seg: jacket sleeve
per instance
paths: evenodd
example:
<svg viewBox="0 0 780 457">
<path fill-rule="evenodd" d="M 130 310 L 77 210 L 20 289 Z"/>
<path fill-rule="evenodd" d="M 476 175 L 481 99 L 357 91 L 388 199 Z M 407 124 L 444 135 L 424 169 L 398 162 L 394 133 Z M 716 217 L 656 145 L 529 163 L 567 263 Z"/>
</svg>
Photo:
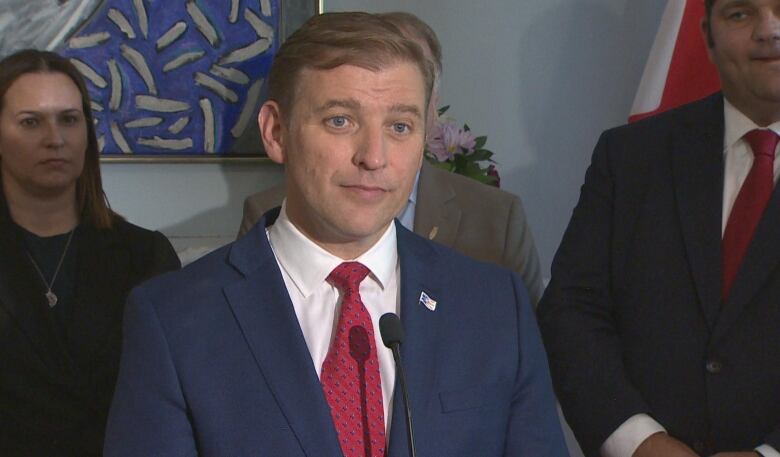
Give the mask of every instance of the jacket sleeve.
<svg viewBox="0 0 780 457">
<path fill-rule="evenodd" d="M 504 456 L 509 457 L 534 456 L 564 457 L 569 455 L 565 442 L 557 410 L 545 353 L 532 306 L 530 304 L 526 290 L 516 274 L 512 274 L 513 287 L 516 295 L 519 345 L 519 367 L 515 383 L 515 389 L 512 401 Z"/>
<path fill-rule="evenodd" d="M 614 175 L 609 158 L 609 131 L 599 139 L 581 191 L 581 195 L 552 266 L 552 279 L 545 292 L 538 310 L 541 329 L 548 355 L 555 388 L 565 416 L 586 455 L 598 456 L 600 447 L 609 435 L 634 414 L 649 413 L 648 408 L 640 393 L 628 378 L 622 360 L 622 348 L 616 325 L 611 292 L 611 258 L 614 193 Z"/>
<path fill-rule="evenodd" d="M 181 389 L 164 330 L 154 308 L 142 295 L 142 287 L 131 292 L 125 311 L 123 345 L 118 381 L 109 415 L 103 454 L 108 457 L 163 456 L 197 456 L 193 430 L 188 418 L 187 406 Z"/>
</svg>

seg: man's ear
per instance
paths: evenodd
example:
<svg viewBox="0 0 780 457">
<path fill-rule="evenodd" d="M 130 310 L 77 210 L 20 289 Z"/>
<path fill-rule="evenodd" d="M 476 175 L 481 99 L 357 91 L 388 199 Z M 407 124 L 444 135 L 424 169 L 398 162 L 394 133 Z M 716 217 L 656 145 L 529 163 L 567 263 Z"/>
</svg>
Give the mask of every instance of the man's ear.
<svg viewBox="0 0 780 457">
<path fill-rule="evenodd" d="M 275 101 L 266 101 L 261 107 L 258 116 L 258 123 L 260 135 L 267 155 L 273 161 L 280 164 L 284 163 L 286 157 L 282 132 L 283 128 L 281 114 L 279 106 Z"/>
</svg>

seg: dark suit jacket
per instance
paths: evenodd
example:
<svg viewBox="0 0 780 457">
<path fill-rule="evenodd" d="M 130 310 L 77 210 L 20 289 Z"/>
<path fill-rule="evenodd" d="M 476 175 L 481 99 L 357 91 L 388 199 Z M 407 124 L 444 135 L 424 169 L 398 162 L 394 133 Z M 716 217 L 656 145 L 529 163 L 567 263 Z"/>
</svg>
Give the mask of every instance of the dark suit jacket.
<svg viewBox="0 0 780 457">
<path fill-rule="evenodd" d="M 161 276 L 132 292 L 125 319 L 125 338 L 119 380 L 110 415 L 105 450 L 107 456 L 286 456 L 328 457 L 342 455 L 325 397 L 265 230 L 279 212 L 275 211 L 240 239 L 173 274 Z M 543 350 L 525 288 L 513 272 L 476 262 L 414 235 L 398 224 L 398 247 L 401 266 L 401 317 L 407 336 L 401 352 L 406 369 L 419 456 L 567 456 L 558 420 Z M 397 457 L 408 455 L 400 390 L 396 388 L 388 456 Z M 418 302 L 422 290 L 439 302 L 434 312 Z"/>
<path fill-rule="evenodd" d="M 600 445 L 618 426 L 635 413 L 647 413 L 700 454 L 750 449 L 764 442 L 780 450 L 780 193 L 777 186 L 726 303 L 721 302 L 721 243 L 723 168 L 723 99 L 719 94 L 668 113 L 603 133 L 598 143 L 574 214 L 553 263 L 552 280 L 539 306 L 540 320 L 557 392 L 565 415 L 587 455 L 596 456 Z"/>
<path fill-rule="evenodd" d="M 83 225 L 77 229 L 73 242 L 77 247 L 76 297 L 71 324 L 68 329 L 69 345 L 60 340 L 46 302 L 40 279 L 26 256 L 19 231 L 12 223 L 4 202 L 0 196 L 0 456 L 98 456 L 101 451 L 106 420 L 118 370 L 121 340 L 121 321 L 125 299 L 131 288 L 147 278 L 179 266 L 178 260 L 169 242 L 162 234 L 145 230 L 118 219 L 113 230 L 99 230 Z"/>
<path fill-rule="evenodd" d="M 537 304 L 544 289 L 540 264 L 531 232 L 519 197 L 460 175 L 448 172 L 423 162 L 418 188 L 414 222 L 414 232 L 476 259 L 505 267 L 518 273 L 526 285 L 533 305 Z M 245 200 L 239 236 L 247 232 L 265 212 L 281 204 L 285 196 L 284 183 L 251 195 Z"/>
</svg>

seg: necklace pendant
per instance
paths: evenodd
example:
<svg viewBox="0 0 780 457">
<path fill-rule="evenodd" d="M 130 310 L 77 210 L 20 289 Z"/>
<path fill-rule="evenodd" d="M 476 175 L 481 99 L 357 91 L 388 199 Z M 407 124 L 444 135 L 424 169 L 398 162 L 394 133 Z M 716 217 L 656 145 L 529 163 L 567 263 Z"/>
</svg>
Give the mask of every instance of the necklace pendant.
<svg viewBox="0 0 780 457">
<path fill-rule="evenodd" d="M 46 292 L 45 296 L 48 302 L 49 307 L 52 308 L 57 304 L 58 298 L 51 290 L 50 290 Z"/>
</svg>

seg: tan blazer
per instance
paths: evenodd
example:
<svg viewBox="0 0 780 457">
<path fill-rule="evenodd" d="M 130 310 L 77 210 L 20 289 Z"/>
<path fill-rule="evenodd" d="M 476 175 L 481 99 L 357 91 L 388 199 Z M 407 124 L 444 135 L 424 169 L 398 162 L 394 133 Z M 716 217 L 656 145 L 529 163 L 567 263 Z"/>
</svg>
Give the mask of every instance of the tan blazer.
<svg viewBox="0 0 780 457">
<path fill-rule="evenodd" d="M 414 221 L 414 232 L 476 259 L 496 264 L 517 272 L 525 283 L 532 303 L 536 306 L 543 291 L 542 275 L 537 253 L 520 198 L 512 194 L 459 175 L 447 172 L 424 162 L 420 175 Z M 284 183 L 249 196 L 245 201 L 239 237 L 246 233 L 265 212 L 281 204 L 285 196 Z"/>
</svg>

